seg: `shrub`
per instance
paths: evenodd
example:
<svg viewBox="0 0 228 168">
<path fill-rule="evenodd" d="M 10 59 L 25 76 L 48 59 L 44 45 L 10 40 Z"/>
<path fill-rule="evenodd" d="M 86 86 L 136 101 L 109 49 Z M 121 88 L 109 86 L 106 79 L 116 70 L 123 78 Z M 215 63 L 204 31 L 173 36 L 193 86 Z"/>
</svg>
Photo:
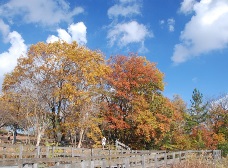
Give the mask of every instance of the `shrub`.
<svg viewBox="0 0 228 168">
<path fill-rule="evenodd" d="M 226 142 L 218 145 L 218 149 L 222 150 L 222 154 L 224 158 L 225 157 L 228 156 L 228 142 Z"/>
</svg>

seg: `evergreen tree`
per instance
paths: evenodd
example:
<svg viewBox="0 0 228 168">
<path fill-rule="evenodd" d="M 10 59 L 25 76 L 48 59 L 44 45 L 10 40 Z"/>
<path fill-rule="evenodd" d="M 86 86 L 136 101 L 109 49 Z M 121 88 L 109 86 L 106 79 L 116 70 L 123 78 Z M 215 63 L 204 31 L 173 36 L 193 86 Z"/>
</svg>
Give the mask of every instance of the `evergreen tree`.
<svg viewBox="0 0 228 168">
<path fill-rule="evenodd" d="M 204 123 L 206 120 L 207 115 L 208 111 L 208 103 L 203 103 L 203 96 L 201 92 L 195 88 L 192 95 L 192 100 L 190 100 L 191 104 L 191 106 L 189 110 L 188 108 L 189 113 L 186 118 L 187 122 L 187 130 L 191 132 L 194 127 L 197 127 Z"/>
</svg>

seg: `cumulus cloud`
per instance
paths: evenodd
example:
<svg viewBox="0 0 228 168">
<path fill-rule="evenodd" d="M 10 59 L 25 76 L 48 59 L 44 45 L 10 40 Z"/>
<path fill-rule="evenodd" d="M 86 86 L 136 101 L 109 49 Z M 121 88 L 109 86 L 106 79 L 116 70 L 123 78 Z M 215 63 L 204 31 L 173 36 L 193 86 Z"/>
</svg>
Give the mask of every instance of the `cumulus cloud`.
<svg viewBox="0 0 228 168">
<path fill-rule="evenodd" d="M 141 15 L 141 10 L 142 6 L 140 0 L 119 0 L 118 3 L 109 8 L 107 13 L 109 18 L 112 19 L 112 23 L 108 26 L 108 30 L 107 37 L 110 46 L 117 45 L 120 47 L 125 47 L 129 49 L 127 45 L 131 44 L 135 44 L 139 45 L 138 51 L 140 52 L 144 52 L 148 51 L 144 44 L 146 38 L 150 38 L 153 37 L 153 33 L 149 31 L 149 29 L 143 24 L 141 24 L 136 21 L 127 21 L 127 19 L 131 18 L 131 20 L 134 16 Z M 122 18 L 122 23 L 121 21 Z"/>
<path fill-rule="evenodd" d="M 193 6 L 194 14 L 189 22 L 186 24 L 184 29 L 181 34 L 180 39 L 180 43 L 175 45 L 172 60 L 176 64 L 184 62 L 192 58 L 208 52 L 225 48 L 228 46 L 228 19 L 227 21 L 228 15 L 228 0 L 202 0 L 199 2 L 195 2 Z"/>
<path fill-rule="evenodd" d="M 141 5 L 138 0 L 119 0 L 119 3 L 116 4 L 108 9 L 108 16 L 110 19 L 117 18 L 119 17 L 117 16 L 130 17 L 136 15 L 142 14 L 141 13 Z"/>
<path fill-rule="evenodd" d="M 69 43 L 71 43 L 73 41 L 77 41 L 78 44 L 83 45 L 87 43 L 86 35 L 87 31 L 86 31 L 87 29 L 83 22 L 79 22 L 75 24 L 71 24 L 68 28 L 68 31 L 67 31 L 63 29 L 57 29 L 58 35 L 58 37 L 54 35 L 50 35 L 46 41 L 48 43 L 54 42 L 59 40 L 63 40 Z"/>
<path fill-rule="evenodd" d="M 144 41 L 148 37 L 152 37 L 153 35 L 143 24 L 139 24 L 139 23 L 135 21 L 131 21 L 131 22 L 119 24 L 115 25 L 113 29 L 109 30 L 108 35 L 109 36 L 107 36 L 110 41 L 110 46 L 114 45 L 114 43 L 116 43 L 120 46 L 126 46 L 127 44 L 134 43 L 140 43 Z"/>
<path fill-rule="evenodd" d="M 74 40 L 78 42 L 80 44 L 85 44 L 87 43 L 86 34 L 87 27 L 85 26 L 83 22 L 79 22 L 75 24 L 71 24 L 69 28 L 68 27 L 68 31 L 72 36 L 72 40 Z"/>
<path fill-rule="evenodd" d="M 15 31 L 11 32 L 10 32 L 7 37 L 11 45 L 7 52 L 4 52 L 0 54 L 0 86 L 1 86 L 4 74 L 9 72 L 13 70 L 17 63 L 17 60 L 21 55 L 26 54 L 27 50 L 27 46 L 24 44 L 24 40 L 23 39 L 19 33 Z"/>
<path fill-rule="evenodd" d="M 61 29 L 57 29 L 58 35 L 59 38 L 69 43 L 73 42 L 72 41 L 72 37 L 65 31 L 67 30 Z"/>
<path fill-rule="evenodd" d="M 197 1 L 195 0 L 184 0 L 181 4 L 180 12 L 185 13 L 183 14 L 188 14 L 192 12 L 193 10 L 193 8 Z"/>
<path fill-rule="evenodd" d="M 71 21 L 73 16 L 77 15 L 84 12 L 83 8 L 81 7 L 76 7 L 72 10 L 71 10 L 68 2 L 64 0 L 31 0 L 19 0 L 21 1 L 15 0 L 11 0 L 5 4 L 1 5 L 0 8 L 1 15 L 2 17 L 11 18 L 15 18 L 19 16 L 24 22 L 29 23 L 39 23 L 46 26 L 57 24 L 63 21 L 67 22 Z"/>
</svg>

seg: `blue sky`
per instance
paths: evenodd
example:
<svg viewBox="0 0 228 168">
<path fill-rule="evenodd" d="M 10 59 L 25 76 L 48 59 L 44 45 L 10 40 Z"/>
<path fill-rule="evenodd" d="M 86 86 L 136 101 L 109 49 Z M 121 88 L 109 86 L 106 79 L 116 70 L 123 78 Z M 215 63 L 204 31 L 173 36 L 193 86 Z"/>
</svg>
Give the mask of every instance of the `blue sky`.
<svg viewBox="0 0 228 168">
<path fill-rule="evenodd" d="M 61 39 L 70 43 L 75 39 L 80 45 L 84 45 L 93 50 L 101 50 L 108 59 L 112 55 L 122 54 L 126 55 L 130 52 L 134 52 L 145 57 L 152 62 L 156 62 L 158 67 L 165 75 L 165 88 L 164 95 L 170 98 L 177 93 L 188 103 L 191 98 L 192 92 L 194 88 L 200 89 L 206 99 L 212 98 L 228 92 L 228 0 L 47 0 L 0 0 L 0 84 L 3 81 L 4 73 L 10 72 L 15 66 L 17 58 L 21 55 L 25 54 L 31 44 L 35 44 L 40 41 L 51 42 Z"/>
</svg>

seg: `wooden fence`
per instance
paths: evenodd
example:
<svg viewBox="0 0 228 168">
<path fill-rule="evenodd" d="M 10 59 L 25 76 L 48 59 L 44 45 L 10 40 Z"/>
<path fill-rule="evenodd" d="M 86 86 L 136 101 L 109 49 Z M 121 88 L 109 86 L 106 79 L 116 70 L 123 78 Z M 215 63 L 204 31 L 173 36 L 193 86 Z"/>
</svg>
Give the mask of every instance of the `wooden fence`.
<svg viewBox="0 0 228 168">
<path fill-rule="evenodd" d="M 124 144 L 117 140 L 116 139 L 115 144 L 116 149 L 120 149 L 131 150 L 130 147 Z"/>
<path fill-rule="evenodd" d="M 221 150 L 193 151 L 188 151 L 168 152 L 164 151 L 134 150 L 110 150 L 77 148 L 65 147 L 48 147 L 38 146 L 40 147 L 30 146 L 14 145 L 0 144 L 0 167 L 32 167 L 34 168 L 39 167 L 68 168 L 66 167 L 85 168 L 115 168 L 148 168 L 166 166 L 172 165 L 173 163 L 181 161 L 185 159 L 187 155 L 191 153 L 195 153 L 204 157 L 211 157 L 214 159 L 221 159 Z"/>
</svg>

